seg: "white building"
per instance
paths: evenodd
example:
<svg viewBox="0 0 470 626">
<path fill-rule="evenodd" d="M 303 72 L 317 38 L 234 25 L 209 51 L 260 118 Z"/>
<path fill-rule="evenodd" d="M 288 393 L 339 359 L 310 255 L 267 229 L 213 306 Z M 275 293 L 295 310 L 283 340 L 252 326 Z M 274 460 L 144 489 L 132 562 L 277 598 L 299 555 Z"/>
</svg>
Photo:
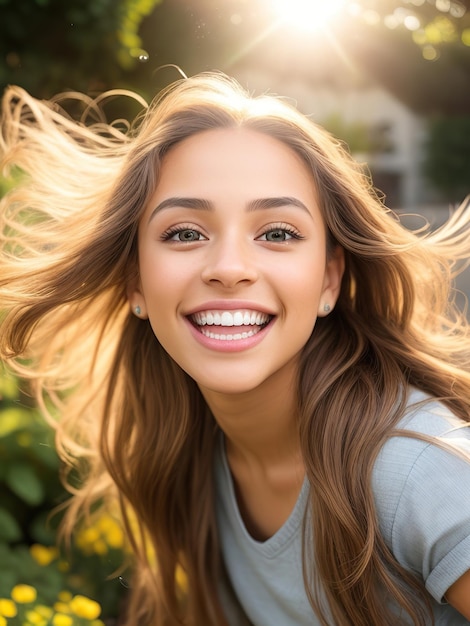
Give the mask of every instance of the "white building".
<svg viewBox="0 0 470 626">
<path fill-rule="evenodd" d="M 308 81 L 301 75 L 288 76 L 251 65 L 238 68 L 235 77 L 252 92 L 258 94 L 266 92 L 278 94 L 293 101 L 300 110 L 321 124 L 334 116 L 341 120 L 345 127 L 359 124 L 367 128 L 371 137 L 375 137 L 382 145 L 382 149 L 366 153 L 354 154 L 358 161 L 366 163 L 373 176 L 374 185 L 386 195 L 386 205 L 392 208 L 415 209 L 438 201 L 438 197 L 422 174 L 422 165 L 426 135 L 426 122 L 424 118 L 416 114 L 383 88 L 368 81 L 349 81 L 344 84 L 336 84 L 321 77 L 313 77 Z"/>
</svg>

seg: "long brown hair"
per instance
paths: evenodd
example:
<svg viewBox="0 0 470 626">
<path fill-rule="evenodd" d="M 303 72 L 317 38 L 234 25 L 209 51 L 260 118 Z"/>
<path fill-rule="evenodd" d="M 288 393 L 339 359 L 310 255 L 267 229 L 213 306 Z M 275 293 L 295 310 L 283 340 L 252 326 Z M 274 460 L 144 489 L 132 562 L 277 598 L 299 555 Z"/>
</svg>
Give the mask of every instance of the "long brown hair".
<svg viewBox="0 0 470 626">
<path fill-rule="evenodd" d="M 100 499 L 118 499 L 136 559 L 127 624 L 188 624 L 221 626 L 227 623 L 218 596 L 218 582 L 224 574 L 215 526 L 212 463 L 218 428 L 194 381 L 163 350 L 148 324 L 130 314 L 125 289 L 138 273 L 136 235 L 140 217 L 157 184 L 163 156 L 179 141 L 207 129 L 242 126 L 265 133 L 285 143 L 306 162 L 318 191 L 331 247 L 339 244 L 345 249 L 346 267 L 339 299 L 332 314 L 319 320 L 302 356 L 298 383 L 299 437 L 310 488 L 312 528 L 304 528 L 304 578 L 308 597 L 322 624 L 327 626 L 327 607 L 338 626 L 396 626 L 398 616 L 386 607 L 384 594 L 402 608 L 416 626 L 424 626 L 429 616 L 424 586 L 398 564 L 379 533 L 371 487 L 371 472 L 378 452 L 405 411 L 407 386 L 413 385 L 443 400 L 458 417 L 470 422 L 470 344 L 468 323 L 454 305 L 450 283 L 459 261 L 469 256 L 468 214 L 462 206 L 438 232 L 409 233 L 379 201 L 367 178 L 335 139 L 284 102 L 268 96 L 251 98 L 233 81 L 219 74 L 204 74 L 178 82 L 163 93 L 129 129 L 103 123 L 96 104 L 87 100 L 83 119 L 78 124 L 54 103 L 40 103 L 15 86 L 5 91 L 0 142 L 3 167 L 20 171 L 18 183 L 1 203 L 2 239 L 0 306 L 4 314 L 0 331 L 1 354 L 24 376 L 34 379 L 39 401 L 56 426 L 58 448 L 67 467 L 80 467 L 84 478 L 80 488 L 74 488 L 65 528 L 71 531 L 81 510 Z M 183 600 L 175 581 L 178 566 L 183 568 L 189 581 L 187 595 Z M 321 606 L 318 589 L 322 589 L 329 607 Z"/>
</svg>

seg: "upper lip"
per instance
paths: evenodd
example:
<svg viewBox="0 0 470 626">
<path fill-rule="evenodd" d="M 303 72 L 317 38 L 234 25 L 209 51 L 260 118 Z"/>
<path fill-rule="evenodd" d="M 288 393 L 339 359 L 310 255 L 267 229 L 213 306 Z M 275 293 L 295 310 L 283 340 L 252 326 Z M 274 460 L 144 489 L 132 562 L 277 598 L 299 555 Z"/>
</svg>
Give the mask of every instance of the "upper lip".
<svg viewBox="0 0 470 626">
<path fill-rule="evenodd" d="M 209 301 L 195 307 L 184 313 L 188 317 L 196 313 L 206 311 L 215 311 L 213 310 L 221 311 L 228 310 L 226 311 L 241 310 L 249 310 L 266 314 L 272 317 L 276 314 L 264 306 L 253 302 L 229 300 L 218 300 L 214 301 Z"/>
</svg>

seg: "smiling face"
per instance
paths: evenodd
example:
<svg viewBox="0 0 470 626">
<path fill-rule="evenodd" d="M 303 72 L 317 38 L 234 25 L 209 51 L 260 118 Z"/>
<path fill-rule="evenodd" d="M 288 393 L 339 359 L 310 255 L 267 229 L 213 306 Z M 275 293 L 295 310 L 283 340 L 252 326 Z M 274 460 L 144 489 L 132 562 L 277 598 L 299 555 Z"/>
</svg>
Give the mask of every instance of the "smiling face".
<svg viewBox="0 0 470 626">
<path fill-rule="evenodd" d="M 343 268 L 343 259 L 340 249 L 327 259 L 325 226 L 316 198 L 316 191 L 306 165 L 288 146 L 264 134 L 246 129 L 217 129 L 196 134 L 173 147 L 164 158 L 158 186 L 144 213 L 139 229 L 139 283 L 129 291 L 131 308 L 140 307 L 140 316 L 149 318 L 154 333 L 167 352 L 197 383 L 203 391 L 230 394 L 248 392 L 275 381 L 275 385 L 290 384 L 300 353 L 311 333 L 318 315 L 324 315 L 324 305 L 333 307 L 338 295 Z"/>
</svg>

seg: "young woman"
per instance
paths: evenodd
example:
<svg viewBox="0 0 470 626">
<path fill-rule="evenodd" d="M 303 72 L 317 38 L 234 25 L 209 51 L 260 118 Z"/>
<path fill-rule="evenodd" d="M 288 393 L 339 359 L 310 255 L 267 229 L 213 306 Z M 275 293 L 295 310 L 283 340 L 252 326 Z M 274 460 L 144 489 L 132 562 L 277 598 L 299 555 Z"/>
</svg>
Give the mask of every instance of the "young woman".
<svg viewBox="0 0 470 626">
<path fill-rule="evenodd" d="M 75 491 L 67 522 L 69 531 L 85 506 L 118 498 L 135 558 L 127 625 L 335 625 L 339 626 L 460 625 L 470 623 L 470 341 L 468 324 L 453 304 L 451 282 L 456 263 L 470 255 L 468 211 L 459 208 L 446 225 L 435 233 L 412 234 L 376 199 L 369 182 L 335 140 L 284 102 L 268 97 L 252 98 L 225 76 L 207 74 L 180 81 L 159 98 L 129 132 L 114 125 L 76 123 L 54 104 L 40 103 L 16 87 L 4 94 L 2 146 L 3 166 L 18 168 L 19 182 L 2 203 L 1 309 L 5 312 L 0 332 L 1 353 L 21 374 L 35 380 L 44 412 L 58 414 L 57 443 L 65 463 L 83 470 L 83 487 Z M 176 582 L 178 567 L 185 571 L 189 588 L 183 598 Z"/>
</svg>

